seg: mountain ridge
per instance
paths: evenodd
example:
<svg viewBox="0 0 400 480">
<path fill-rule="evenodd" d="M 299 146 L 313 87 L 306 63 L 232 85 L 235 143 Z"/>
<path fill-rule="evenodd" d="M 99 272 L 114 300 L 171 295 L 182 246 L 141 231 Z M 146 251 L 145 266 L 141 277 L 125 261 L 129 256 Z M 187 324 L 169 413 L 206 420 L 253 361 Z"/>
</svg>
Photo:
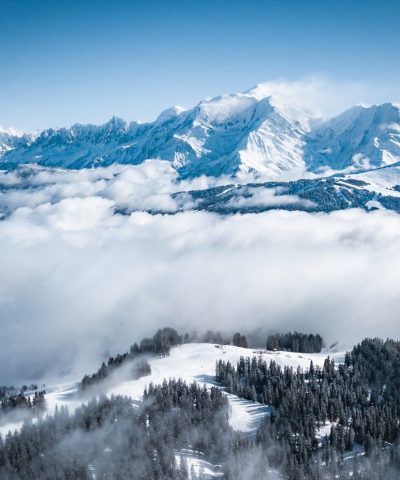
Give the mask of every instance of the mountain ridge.
<svg viewBox="0 0 400 480">
<path fill-rule="evenodd" d="M 324 120 L 316 115 L 268 94 L 261 84 L 243 93 L 224 95 L 202 101 L 192 108 L 173 107 L 163 111 L 154 122 L 140 123 L 136 121 L 128 122 L 118 117 L 113 117 L 102 125 L 76 123 L 69 128 L 46 129 L 36 135 L 16 134 L 0 129 L 0 169 L 11 169 L 21 164 L 36 163 L 43 166 L 78 169 L 115 164 L 139 164 L 148 159 L 168 160 L 182 178 L 191 178 L 204 174 L 210 176 L 235 175 L 241 172 L 258 174 L 274 179 L 289 171 L 299 178 L 306 172 L 321 174 L 333 171 L 361 171 L 393 164 L 400 161 L 400 107 L 394 103 L 386 103 L 379 105 L 352 107 L 336 117 Z"/>
</svg>

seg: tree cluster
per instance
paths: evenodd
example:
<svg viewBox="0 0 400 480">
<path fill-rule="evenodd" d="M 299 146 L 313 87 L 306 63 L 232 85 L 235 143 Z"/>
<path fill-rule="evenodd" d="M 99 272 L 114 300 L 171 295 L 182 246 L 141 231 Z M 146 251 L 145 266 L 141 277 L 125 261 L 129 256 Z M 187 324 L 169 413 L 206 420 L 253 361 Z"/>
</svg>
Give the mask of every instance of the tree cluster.
<svg viewBox="0 0 400 480">
<path fill-rule="evenodd" d="M 232 340 L 232 345 L 244 348 L 248 348 L 247 339 L 245 335 L 242 335 L 238 332 L 234 334 Z"/>
<path fill-rule="evenodd" d="M 268 350 L 281 350 L 293 352 L 308 353 L 320 353 L 323 347 L 323 338 L 318 334 L 305 334 L 297 332 L 291 332 L 286 334 L 277 334 L 269 335 L 267 339 L 266 348 Z"/>
<path fill-rule="evenodd" d="M 154 336 L 150 338 L 144 338 L 139 344 L 135 343 L 130 347 L 129 351 L 109 358 L 107 362 L 103 362 L 98 371 L 93 374 L 84 376 L 79 385 L 81 391 L 85 390 L 92 386 L 97 384 L 111 375 L 115 370 L 128 362 L 133 362 L 130 378 L 135 379 L 151 374 L 151 368 L 149 363 L 144 357 L 144 355 L 158 355 L 165 356 L 169 354 L 171 348 L 182 343 L 185 339 L 172 328 L 166 327 L 158 330 Z"/>
<path fill-rule="evenodd" d="M 117 357 L 111 357 L 106 364 L 104 361 L 98 371 L 91 375 L 85 375 L 79 384 L 79 390 L 84 391 L 110 377 L 113 372 L 123 364 L 127 363 L 127 358 L 120 360 L 121 356 L 117 355 Z M 135 356 L 128 359 L 133 362 L 129 374 L 129 380 L 136 380 L 144 376 L 151 375 L 151 367 L 146 359 L 139 359 L 134 362 Z"/>
<path fill-rule="evenodd" d="M 11 391 L 9 389 L 7 394 L 4 394 L 4 388 L 3 390 L 3 394 L 0 395 L 0 417 L 7 414 L 11 412 L 15 412 L 20 411 L 29 412 L 33 414 L 41 414 L 46 411 L 46 407 L 45 390 L 40 391 L 36 390 L 32 396 L 21 393 L 15 393 L 15 391 L 10 395 Z"/>
</svg>

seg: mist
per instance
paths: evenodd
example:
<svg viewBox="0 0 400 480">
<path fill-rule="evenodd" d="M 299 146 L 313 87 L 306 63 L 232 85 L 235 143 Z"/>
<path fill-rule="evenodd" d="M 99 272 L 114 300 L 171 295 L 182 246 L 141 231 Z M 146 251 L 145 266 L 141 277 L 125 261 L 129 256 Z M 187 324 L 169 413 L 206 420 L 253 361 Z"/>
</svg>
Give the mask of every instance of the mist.
<svg viewBox="0 0 400 480">
<path fill-rule="evenodd" d="M 177 200 L 171 193 L 214 185 L 222 180 L 201 179 L 180 184 L 164 162 L 150 162 L 143 166 L 115 167 L 93 171 L 67 172 L 39 169 L 27 175 L 16 172 L 0 176 L 0 207 L 4 212 L 0 225 L 0 361 L 2 365 L 0 384 L 17 384 L 24 381 L 64 377 L 77 378 L 98 368 L 100 362 L 109 355 L 126 351 L 132 343 L 164 326 L 171 326 L 183 331 L 214 329 L 248 332 L 257 329 L 282 332 L 294 329 L 322 334 L 328 343 L 351 344 L 367 336 L 398 337 L 399 286 L 400 224 L 397 214 L 383 210 L 368 212 L 354 209 L 327 214 L 315 214 L 277 210 L 256 214 L 224 216 L 190 210 L 172 214 L 177 208 L 190 204 L 190 194 Z M 153 215 L 145 210 L 162 205 L 166 214 Z M 128 204 L 134 211 L 129 215 L 118 214 L 118 209 Z"/>
</svg>

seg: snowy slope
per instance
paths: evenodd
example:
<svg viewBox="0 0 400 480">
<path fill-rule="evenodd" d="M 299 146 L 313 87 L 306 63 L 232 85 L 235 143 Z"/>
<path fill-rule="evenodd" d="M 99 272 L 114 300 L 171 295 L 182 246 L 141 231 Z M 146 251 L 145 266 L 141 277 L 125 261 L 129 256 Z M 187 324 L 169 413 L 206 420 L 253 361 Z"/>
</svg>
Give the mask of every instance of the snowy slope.
<svg viewBox="0 0 400 480">
<path fill-rule="evenodd" d="M 108 393 L 112 393 L 130 396 L 135 399 L 140 399 L 144 389 L 150 382 L 157 384 L 162 383 L 164 378 L 181 378 L 188 382 L 197 381 L 211 386 L 215 384 L 215 369 L 216 361 L 220 359 L 236 364 L 242 356 L 248 356 L 261 355 L 265 361 L 275 360 L 281 366 L 286 366 L 308 368 L 311 358 L 315 365 L 322 366 L 327 354 L 303 354 L 287 352 L 269 352 L 261 350 L 254 351 L 249 349 L 227 345 L 222 347 L 211 344 L 186 344 L 173 348 L 169 356 L 162 358 L 150 359 L 152 375 L 133 381 L 126 381 L 111 389 Z M 343 359 L 343 353 L 338 353 L 334 355 L 338 361 Z"/>
<path fill-rule="evenodd" d="M 387 103 L 380 105 L 374 105 L 370 107 L 356 106 L 317 127 L 310 135 L 305 153 L 305 158 L 309 169 L 315 171 L 328 168 L 337 171 L 346 170 L 356 170 L 380 167 L 392 164 L 400 160 L 400 106 L 393 104 Z"/>
<path fill-rule="evenodd" d="M 354 174 L 346 175 L 345 178 L 357 179 L 365 182 L 368 184 L 370 189 L 376 192 L 394 192 L 400 193 L 399 185 L 400 187 L 400 165 L 396 162 L 395 164 Z"/>
<path fill-rule="evenodd" d="M 137 380 L 122 381 L 106 389 L 106 395 L 123 395 L 128 396 L 137 401 L 141 399 L 145 388 L 151 382 L 155 384 L 161 384 L 164 379 L 175 378 L 180 378 L 188 382 L 196 381 L 209 387 L 217 385 L 215 381 L 215 365 L 217 360 L 229 361 L 235 365 L 241 356 L 249 356 L 260 355 L 267 361 L 273 360 L 282 366 L 300 367 L 307 368 L 313 359 L 314 364 L 322 366 L 324 361 L 328 354 L 303 354 L 287 352 L 270 352 L 259 350 L 255 351 L 233 346 L 219 346 L 204 343 L 200 344 L 185 344 L 172 349 L 169 356 L 161 358 L 149 358 L 152 372 L 150 376 L 143 377 Z M 253 436 L 264 416 L 270 411 L 269 407 L 239 398 L 227 393 L 231 410 L 230 423 L 233 428 Z M 67 406 L 72 412 L 83 402 L 77 395 L 77 383 L 69 383 L 47 387 L 46 399 L 49 413 L 53 413 L 57 406 Z M 4 435 L 9 431 L 21 428 L 22 421 L 0 426 L 0 433 Z M 344 360 L 344 352 L 329 354 L 335 361 L 340 362 Z"/>
</svg>

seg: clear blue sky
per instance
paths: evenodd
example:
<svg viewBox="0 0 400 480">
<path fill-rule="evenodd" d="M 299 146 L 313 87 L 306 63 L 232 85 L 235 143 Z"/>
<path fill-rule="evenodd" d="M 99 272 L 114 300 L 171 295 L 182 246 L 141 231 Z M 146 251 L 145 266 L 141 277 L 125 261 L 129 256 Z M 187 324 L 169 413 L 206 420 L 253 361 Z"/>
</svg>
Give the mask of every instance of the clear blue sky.
<svg viewBox="0 0 400 480">
<path fill-rule="evenodd" d="M 257 83 L 278 78 L 294 80 L 316 72 L 325 74 L 336 80 L 367 82 L 378 87 L 400 87 L 400 0 L 245 0 L 197 0 L 78 0 L 0 0 L 0 125 L 28 129 L 67 125 L 76 121 L 101 123 L 115 114 L 128 119 L 152 120 L 163 109 L 175 104 L 191 106 L 204 97 L 245 90 Z"/>
</svg>

